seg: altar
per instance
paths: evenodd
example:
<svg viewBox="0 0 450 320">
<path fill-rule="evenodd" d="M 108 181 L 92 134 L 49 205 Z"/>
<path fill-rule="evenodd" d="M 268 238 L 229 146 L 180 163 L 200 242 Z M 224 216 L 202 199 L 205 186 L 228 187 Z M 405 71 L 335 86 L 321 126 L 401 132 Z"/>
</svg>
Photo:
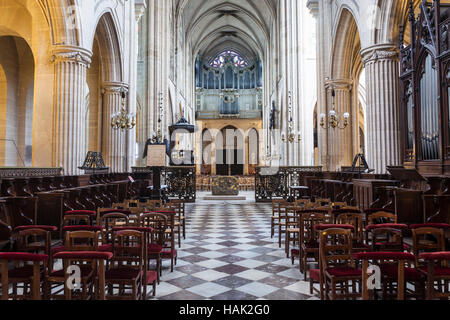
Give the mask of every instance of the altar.
<svg viewBox="0 0 450 320">
<path fill-rule="evenodd" d="M 216 176 L 212 178 L 211 189 L 212 187 L 212 195 L 215 196 L 238 196 L 239 194 L 239 181 L 236 177 L 228 176 Z"/>
<path fill-rule="evenodd" d="M 246 200 L 246 197 L 239 197 L 239 182 L 238 178 L 231 176 L 214 176 L 211 181 L 211 185 L 212 195 L 204 197 L 203 200 Z"/>
</svg>

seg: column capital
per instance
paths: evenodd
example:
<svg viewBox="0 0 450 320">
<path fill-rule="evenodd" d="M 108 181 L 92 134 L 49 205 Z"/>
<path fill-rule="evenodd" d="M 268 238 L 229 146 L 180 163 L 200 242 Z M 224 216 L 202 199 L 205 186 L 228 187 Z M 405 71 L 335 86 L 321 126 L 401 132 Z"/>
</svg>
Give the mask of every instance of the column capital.
<svg viewBox="0 0 450 320">
<path fill-rule="evenodd" d="M 390 44 L 378 44 L 380 45 L 375 45 L 361 50 L 362 61 L 364 65 L 365 64 L 376 61 L 381 60 L 397 60 L 399 55 L 399 51 L 396 45 Z"/>
<path fill-rule="evenodd" d="M 311 14 L 312 14 L 314 18 L 317 18 L 319 14 L 319 9 L 320 5 L 319 4 L 319 0 L 308 0 L 306 5 L 308 9 L 309 9 Z"/>
<path fill-rule="evenodd" d="M 327 89 L 336 90 L 349 90 L 352 88 L 353 84 L 353 80 L 349 79 L 335 79 L 333 80 L 329 80 L 325 82 L 325 86 Z"/>
<path fill-rule="evenodd" d="M 102 93 L 128 93 L 129 89 L 129 85 L 125 83 L 119 82 L 103 82 L 102 87 Z"/>
<path fill-rule="evenodd" d="M 84 48 L 75 46 L 55 46 L 52 50 L 51 58 L 51 62 L 55 63 L 60 62 L 71 62 L 78 63 L 85 66 L 89 69 L 92 59 L 92 52 Z"/>
<path fill-rule="evenodd" d="M 147 7 L 147 5 L 146 0 L 135 0 L 135 15 L 136 23 L 140 23 L 139 22 L 141 18 L 144 14 Z"/>
</svg>

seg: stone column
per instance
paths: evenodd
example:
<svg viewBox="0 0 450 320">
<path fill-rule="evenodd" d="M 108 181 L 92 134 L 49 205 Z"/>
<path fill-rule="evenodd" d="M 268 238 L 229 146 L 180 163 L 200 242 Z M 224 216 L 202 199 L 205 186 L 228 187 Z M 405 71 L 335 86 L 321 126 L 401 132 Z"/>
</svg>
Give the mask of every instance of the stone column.
<svg viewBox="0 0 450 320">
<path fill-rule="evenodd" d="M 125 165 L 125 160 L 127 156 L 126 149 L 126 132 L 119 129 L 113 129 L 111 126 L 111 121 L 112 115 L 119 113 L 121 111 L 123 99 L 122 98 L 122 94 L 128 92 L 128 85 L 116 82 L 103 83 L 103 124 L 102 151 L 106 165 L 110 168 L 110 172 L 123 172 L 126 170 Z"/>
<path fill-rule="evenodd" d="M 339 122 L 338 128 L 328 128 L 328 153 L 330 156 L 330 163 L 329 170 L 334 171 L 340 170 L 341 166 L 350 166 L 353 160 L 351 119 L 349 119 L 349 125 L 345 129 L 343 125 L 344 118 L 344 114 L 347 113 L 351 114 L 351 96 L 352 80 L 340 79 L 338 80 L 334 80 L 328 83 L 331 98 L 331 93 L 334 88 L 335 92 L 335 97 L 334 99 L 335 109 Z M 329 113 L 332 109 L 333 100 L 330 100 L 330 107 L 327 114 L 326 121 L 329 121 Z"/>
<path fill-rule="evenodd" d="M 371 169 L 375 169 L 375 173 L 386 173 L 386 166 L 397 166 L 401 164 L 400 155 L 399 103 L 399 90 L 398 86 L 399 72 L 398 49 L 392 45 L 378 45 L 367 48 L 361 51 L 366 74 L 367 100 L 367 125 L 366 132 L 368 144 L 367 148 L 368 152 L 367 159 L 369 165 Z"/>
<path fill-rule="evenodd" d="M 54 117 L 53 124 L 54 128 L 52 145 L 53 153 L 52 162 L 55 167 L 63 167 L 65 175 L 74 175 L 82 173 L 78 168 L 82 165 L 86 155 L 85 136 L 85 97 L 86 69 L 90 67 L 92 52 L 79 47 L 69 46 L 58 46 L 53 49 L 51 60 L 55 65 L 54 88 Z"/>
</svg>

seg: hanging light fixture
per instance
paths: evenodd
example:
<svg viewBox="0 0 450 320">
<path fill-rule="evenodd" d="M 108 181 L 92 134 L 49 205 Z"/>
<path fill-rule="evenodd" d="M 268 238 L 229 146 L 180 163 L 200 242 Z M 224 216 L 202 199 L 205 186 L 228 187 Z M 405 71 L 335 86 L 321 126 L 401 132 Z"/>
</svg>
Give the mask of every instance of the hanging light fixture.
<svg viewBox="0 0 450 320">
<path fill-rule="evenodd" d="M 111 127 L 116 130 L 132 130 L 136 125 L 136 118 L 135 114 L 128 114 L 126 110 L 126 93 L 122 91 L 122 104 L 121 111 L 112 115 L 111 118 Z"/>
<path fill-rule="evenodd" d="M 292 104 L 292 95 L 291 91 L 289 91 L 288 96 L 289 101 L 288 105 L 289 119 L 288 124 L 288 128 L 287 141 L 289 141 L 289 143 L 294 143 L 296 137 L 296 133 L 294 129 L 293 113 Z M 283 135 L 282 138 L 283 142 L 286 142 L 286 136 Z M 301 138 L 299 134 L 298 140 L 301 141 Z"/>
<path fill-rule="evenodd" d="M 342 129 L 342 130 L 348 127 L 349 124 L 350 114 L 347 112 L 343 114 L 343 120 L 341 123 L 340 117 L 336 111 L 335 106 L 335 91 L 333 88 L 332 93 L 332 109 L 329 113 L 328 118 L 328 122 L 327 124 L 326 117 L 327 117 L 325 113 L 322 113 L 320 116 L 321 121 L 320 122 L 320 126 L 325 129 L 325 128 Z"/>
</svg>

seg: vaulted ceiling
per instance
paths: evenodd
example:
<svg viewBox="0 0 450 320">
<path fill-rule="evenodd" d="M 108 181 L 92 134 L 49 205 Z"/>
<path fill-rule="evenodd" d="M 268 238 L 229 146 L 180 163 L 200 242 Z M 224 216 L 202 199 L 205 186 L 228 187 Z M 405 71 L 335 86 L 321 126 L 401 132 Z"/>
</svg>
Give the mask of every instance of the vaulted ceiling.
<svg viewBox="0 0 450 320">
<path fill-rule="evenodd" d="M 257 57 L 262 58 L 265 50 L 270 42 L 271 29 L 276 17 L 277 0 L 206 0 L 176 0 L 178 22 L 183 32 L 184 39 L 190 43 L 194 55 L 200 54 L 206 59 L 212 59 L 218 54 L 225 50 L 230 49 L 238 53 L 250 62 Z"/>
</svg>

